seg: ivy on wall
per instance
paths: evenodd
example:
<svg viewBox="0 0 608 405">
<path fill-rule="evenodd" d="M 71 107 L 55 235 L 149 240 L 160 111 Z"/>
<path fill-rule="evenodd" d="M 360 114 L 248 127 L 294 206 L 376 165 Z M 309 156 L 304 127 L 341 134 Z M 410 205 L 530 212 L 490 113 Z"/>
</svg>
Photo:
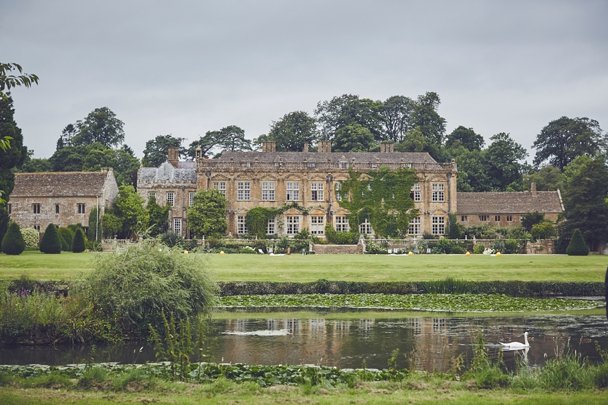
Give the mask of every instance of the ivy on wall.
<svg viewBox="0 0 608 405">
<path fill-rule="evenodd" d="M 415 207 L 411 194 L 412 187 L 417 180 L 415 173 L 412 169 L 403 168 L 393 171 L 383 166 L 376 171 L 361 173 L 353 171 L 349 171 L 349 178 L 342 183 L 341 188 L 337 191 L 341 197 L 340 206 L 350 211 L 349 222 L 351 229 L 358 229 L 359 224 L 368 219 L 376 235 L 383 237 L 397 237 L 406 234 L 411 219 L 419 214 Z"/>
</svg>

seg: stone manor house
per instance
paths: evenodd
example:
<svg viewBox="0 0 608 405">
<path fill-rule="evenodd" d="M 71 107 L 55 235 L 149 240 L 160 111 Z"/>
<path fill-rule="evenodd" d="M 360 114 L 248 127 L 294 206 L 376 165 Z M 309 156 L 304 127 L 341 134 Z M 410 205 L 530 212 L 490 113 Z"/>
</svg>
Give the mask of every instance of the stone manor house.
<svg viewBox="0 0 608 405">
<path fill-rule="evenodd" d="M 563 209 L 559 191 L 536 191 L 534 186 L 528 192 L 505 192 L 469 193 L 457 192 L 457 166 L 455 162 L 444 164 L 437 163 L 427 152 L 395 152 L 392 144 L 382 144 L 380 152 L 332 152 L 330 141 L 320 141 L 317 153 L 306 150 L 299 152 L 277 152 L 275 142 L 266 142 L 260 152 L 225 152 L 216 159 L 203 158 L 198 150 L 195 161 L 179 161 L 178 148 L 169 149 L 167 161 L 157 168 L 139 168 L 137 190 L 144 199 L 154 196 L 159 204 L 170 205 L 170 228 L 185 237 L 189 236 L 186 211 L 198 190 L 216 189 L 226 196 L 228 204 L 228 234 L 232 236 L 246 235 L 248 231 L 245 220 L 247 212 L 256 206 L 275 208 L 294 205 L 267 225 L 267 235 L 292 236 L 307 228 L 311 234 L 322 237 L 327 223 L 339 232 L 349 230 L 348 211 L 340 207 L 336 191 L 349 175 L 349 170 L 363 172 L 385 167 L 392 169 L 405 167 L 414 169 L 419 179 L 410 192 L 420 214 L 410 222 L 408 233 L 414 237 L 425 234 L 442 235 L 447 232 L 448 214 L 455 213 L 460 223 L 467 225 L 489 224 L 507 226 L 518 224 L 523 214 L 535 211 L 544 213 L 546 218 L 555 221 Z M 358 226 L 361 234 L 373 234 L 370 224 L 366 221 Z"/>
<path fill-rule="evenodd" d="M 404 167 L 414 169 L 419 180 L 410 191 L 419 215 L 411 221 L 408 232 L 412 237 L 425 234 L 442 235 L 447 232 L 448 214 L 455 213 L 459 222 L 464 225 L 488 224 L 506 226 L 518 224 L 523 214 L 538 211 L 544 213 L 546 218 L 556 221 L 563 208 L 559 191 L 536 191 L 534 185 L 529 192 L 457 192 L 457 166 L 455 162 L 439 164 L 427 152 L 395 152 L 392 144 L 382 144 L 380 152 L 332 152 L 330 141 L 320 141 L 317 152 L 277 152 L 275 142 L 266 142 L 260 152 L 224 152 L 219 158 L 211 159 L 198 155 L 194 161 L 180 161 L 178 148 L 169 148 L 167 161 L 157 167 L 141 167 L 138 172 L 137 191 L 146 201 L 152 195 L 158 203 L 170 205 L 169 224 L 171 229 L 184 237 L 190 237 L 187 221 L 187 210 L 199 190 L 216 189 L 226 197 L 228 204 L 228 235 L 233 236 L 247 235 L 248 231 L 245 220 L 247 212 L 254 207 L 278 208 L 288 206 L 292 207 L 267 224 L 267 235 L 292 236 L 305 229 L 315 236 L 324 237 L 326 224 L 338 231 L 349 231 L 348 211 L 340 206 L 336 191 L 349 175 L 349 170 L 364 172 L 385 167 L 395 169 Z M 113 173 L 109 171 L 92 172 L 17 173 L 8 206 L 11 219 L 21 226 L 44 230 L 50 222 L 60 226 L 79 223 L 88 228 L 90 211 L 96 207 L 101 216 L 117 195 L 118 190 Z M 371 235 L 374 231 L 366 220 L 359 227 L 359 233 Z"/>
</svg>

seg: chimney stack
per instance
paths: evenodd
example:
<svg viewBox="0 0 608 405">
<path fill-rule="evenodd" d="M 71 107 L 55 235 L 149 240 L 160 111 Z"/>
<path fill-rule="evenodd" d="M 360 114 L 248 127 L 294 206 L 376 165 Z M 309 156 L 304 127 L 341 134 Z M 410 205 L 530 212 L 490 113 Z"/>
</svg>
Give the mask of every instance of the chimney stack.
<svg viewBox="0 0 608 405">
<path fill-rule="evenodd" d="M 276 152 L 276 142 L 274 141 L 266 141 L 262 143 L 262 152 Z"/>
<path fill-rule="evenodd" d="M 167 151 L 168 156 L 167 157 L 168 162 L 175 167 L 177 167 L 179 162 L 179 147 L 169 147 Z"/>
<path fill-rule="evenodd" d="M 321 140 L 320 142 L 319 140 L 318 152 L 325 153 L 330 153 L 331 151 L 331 141 L 327 140 Z"/>
<path fill-rule="evenodd" d="M 382 142 L 380 145 L 380 152 L 383 153 L 389 153 L 394 152 L 394 144 L 391 142 Z"/>
<path fill-rule="evenodd" d="M 303 150 L 303 152 L 307 152 L 309 151 L 309 147 L 308 143 L 304 143 Z"/>
<path fill-rule="evenodd" d="M 536 184 L 535 182 L 531 182 L 530 189 L 532 195 L 536 195 L 537 193 L 537 189 Z"/>
</svg>

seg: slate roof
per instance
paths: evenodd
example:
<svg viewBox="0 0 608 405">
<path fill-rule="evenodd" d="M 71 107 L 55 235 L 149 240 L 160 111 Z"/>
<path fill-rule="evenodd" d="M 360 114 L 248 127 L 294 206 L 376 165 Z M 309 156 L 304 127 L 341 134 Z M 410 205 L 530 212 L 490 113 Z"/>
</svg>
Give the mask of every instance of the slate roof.
<svg viewBox="0 0 608 405">
<path fill-rule="evenodd" d="M 401 163 L 399 162 L 419 164 L 425 163 L 430 164 L 439 164 L 426 152 L 387 152 L 383 153 L 377 152 L 273 152 L 237 152 L 225 151 L 218 159 L 210 159 L 210 161 L 226 162 L 235 161 L 256 161 L 267 163 L 272 163 L 281 159 L 287 163 L 300 163 L 305 161 L 322 163 L 329 162 L 338 164 L 342 160 L 370 163 Z"/>
<path fill-rule="evenodd" d="M 564 210 L 559 191 L 539 191 L 535 192 L 528 191 L 524 192 L 457 192 L 457 211 L 459 215 L 476 214 L 504 214 L 527 213 L 537 211 L 543 213 L 560 213 Z"/>
<path fill-rule="evenodd" d="M 99 171 L 97 172 L 51 172 L 29 173 L 16 173 L 14 187 L 10 197 L 82 197 L 101 196 L 106 179 L 108 175 L 108 171 Z"/>
<path fill-rule="evenodd" d="M 157 168 L 151 167 L 146 167 L 138 169 L 138 183 L 149 183 L 172 182 L 177 184 L 182 183 L 196 183 L 196 166 L 194 162 L 179 162 L 178 169 L 168 162 L 165 162 Z"/>
</svg>

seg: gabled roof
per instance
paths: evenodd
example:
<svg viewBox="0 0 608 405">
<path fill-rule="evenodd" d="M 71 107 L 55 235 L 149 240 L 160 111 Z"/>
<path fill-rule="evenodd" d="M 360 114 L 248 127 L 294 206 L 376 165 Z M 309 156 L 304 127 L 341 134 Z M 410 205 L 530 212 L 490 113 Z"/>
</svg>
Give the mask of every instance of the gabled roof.
<svg viewBox="0 0 608 405">
<path fill-rule="evenodd" d="M 163 182 L 186 183 L 196 183 L 196 166 L 194 162 L 180 162 L 177 169 L 170 163 L 166 161 L 157 168 L 151 167 L 143 167 L 138 170 L 138 183 L 154 183 Z"/>
<path fill-rule="evenodd" d="M 559 213 L 564 211 L 559 191 L 539 191 L 535 192 L 528 191 L 524 192 L 457 192 L 457 212 L 459 215 L 476 214 L 509 214 L 537 212 L 544 213 Z"/>
<path fill-rule="evenodd" d="M 52 172 L 30 173 L 16 173 L 14 189 L 11 194 L 11 198 L 16 197 L 90 197 L 103 195 L 103 189 L 109 171 L 99 171 L 97 172 Z"/>
</svg>

